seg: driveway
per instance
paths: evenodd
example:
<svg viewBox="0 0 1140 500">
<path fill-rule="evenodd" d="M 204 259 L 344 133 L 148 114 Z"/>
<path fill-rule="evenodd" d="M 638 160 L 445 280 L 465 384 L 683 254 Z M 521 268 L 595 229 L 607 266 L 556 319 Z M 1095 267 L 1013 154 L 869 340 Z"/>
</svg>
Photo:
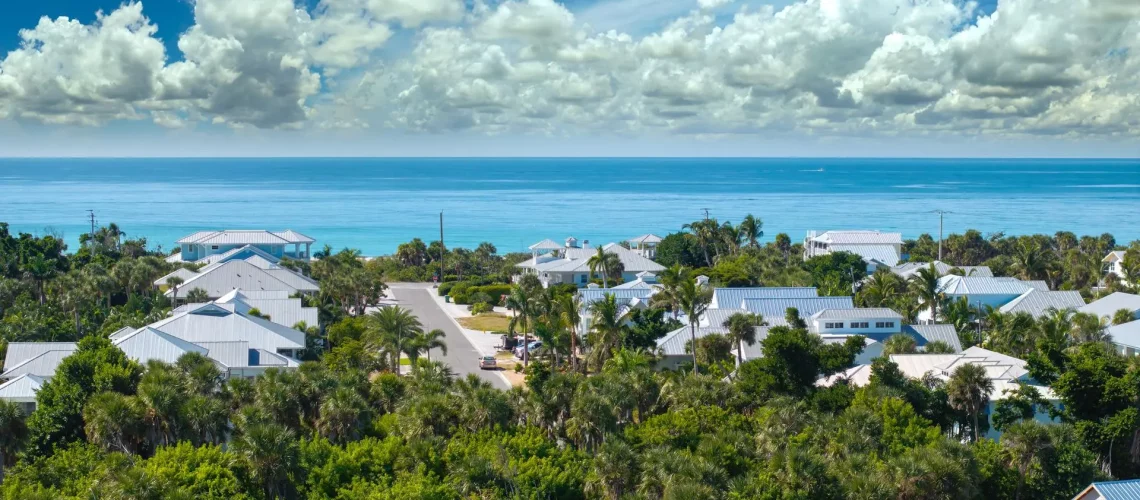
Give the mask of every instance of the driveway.
<svg viewBox="0 0 1140 500">
<path fill-rule="evenodd" d="M 445 332 L 445 341 L 448 351 L 445 356 L 439 349 L 432 349 L 431 356 L 432 361 L 443 361 L 449 365 L 457 377 L 464 377 L 472 372 L 498 389 L 510 389 L 505 377 L 493 371 L 479 369 L 478 362 L 482 355 L 461 332 L 454 321 L 439 306 L 430 294 L 435 293 L 430 284 L 408 283 L 390 284 L 389 294 L 400 306 L 412 311 L 419 319 L 426 331 L 439 329 Z"/>
</svg>

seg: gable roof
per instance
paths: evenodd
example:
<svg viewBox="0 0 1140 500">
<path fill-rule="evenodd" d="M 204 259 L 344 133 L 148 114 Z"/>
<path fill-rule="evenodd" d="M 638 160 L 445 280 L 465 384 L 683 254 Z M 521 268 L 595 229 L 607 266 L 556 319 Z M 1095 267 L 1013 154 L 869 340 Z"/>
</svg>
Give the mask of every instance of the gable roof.
<svg viewBox="0 0 1140 500">
<path fill-rule="evenodd" d="M 1111 338 L 1113 343 L 1129 347 L 1136 349 L 1140 349 L 1140 320 L 1108 327 L 1105 331 Z"/>
<path fill-rule="evenodd" d="M 893 245 L 855 244 L 831 244 L 829 247 L 829 252 L 849 252 L 860 256 L 866 261 L 874 261 L 887 266 L 893 266 L 897 265 L 900 259 L 900 255 Z"/>
<path fill-rule="evenodd" d="M 639 245 L 647 243 L 651 244 L 658 243 L 662 241 L 661 237 L 651 233 L 628 239 L 627 242 L 632 243 L 636 243 Z"/>
<path fill-rule="evenodd" d="M 744 299 L 741 306 L 751 312 L 761 314 L 769 324 L 775 326 L 783 323 L 788 308 L 796 308 L 801 318 L 807 318 L 823 309 L 849 309 L 854 308 L 852 297 L 848 296 L 835 297 L 786 298 L 768 299 Z"/>
<path fill-rule="evenodd" d="M 1030 289 L 1019 296 L 1012 301 L 1000 307 L 1001 313 L 1011 313 L 1026 312 L 1035 317 L 1040 317 L 1044 315 L 1051 309 L 1063 310 L 1068 309 L 1078 309 L 1086 304 L 1079 291 L 1040 291 L 1036 289 Z"/>
<path fill-rule="evenodd" d="M 6 371 L 24 362 L 37 357 L 47 352 L 52 351 L 74 352 L 77 348 L 77 343 L 73 342 L 13 342 L 8 344 L 3 370 Z"/>
<path fill-rule="evenodd" d="M 814 239 L 818 241 L 834 244 L 867 245 L 900 245 L 903 243 L 901 233 L 886 233 L 875 230 L 834 230 L 818 234 Z"/>
<path fill-rule="evenodd" d="M 562 245 L 559 244 L 550 239 L 545 239 L 541 241 L 531 245 L 528 248 L 531 250 L 557 250 L 562 248 Z"/>
<path fill-rule="evenodd" d="M 220 297 L 236 289 L 286 291 L 291 294 L 301 291 L 315 291 L 320 289 L 308 279 L 297 278 L 298 275 L 287 269 L 276 270 L 265 270 L 243 260 L 234 260 L 212 266 L 186 281 L 179 288 L 188 292 L 197 288 L 204 289 L 209 297 Z M 167 290 L 166 295 L 171 296 L 171 291 Z"/>
<path fill-rule="evenodd" d="M 34 357 L 18 363 L 0 374 L 0 378 L 11 378 L 26 374 L 35 375 L 43 377 L 52 377 L 62 361 L 74 353 L 74 350 L 51 350 L 39 354 Z"/>
<path fill-rule="evenodd" d="M 1106 257 L 1101 262 L 1113 262 L 1122 261 L 1125 255 L 1125 251 L 1113 251 L 1106 255 Z"/>
<path fill-rule="evenodd" d="M 933 263 L 915 262 L 909 262 L 900 264 L 891 268 L 892 272 L 904 278 L 908 278 L 916 274 L 919 269 L 927 268 L 934 263 L 935 269 L 939 276 L 944 276 L 949 274 L 953 269 L 959 269 L 963 272 L 965 276 L 976 277 L 993 277 L 992 270 L 987 266 L 956 266 L 935 260 Z"/>
<path fill-rule="evenodd" d="M 286 229 L 285 231 L 276 232 L 272 233 L 289 243 L 314 243 L 316 240 L 306 235 L 290 229 Z"/>
<path fill-rule="evenodd" d="M 954 325 L 946 324 L 919 324 L 917 325 L 906 325 L 902 327 L 902 332 L 910 335 L 916 339 L 919 347 L 922 347 L 931 342 L 940 341 L 949 345 L 956 354 L 962 352 L 961 343 L 958 334 Z"/>
<path fill-rule="evenodd" d="M 1132 500 L 1140 498 L 1140 479 L 1098 482 L 1093 483 L 1075 497 L 1075 499 L 1082 500 L 1088 499 L 1113 500 Z M 1088 496 L 1094 491 L 1098 496 Z"/>
<path fill-rule="evenodd" d="M 291 242 L 272 232 L 265 230 L 222 230 L 220 231 L 200 231 L 181 239 L 175 243 L 180 244 L 224 245 L 265 244 L 285 244 Z"/>
<path fill-rule="evenodd" d="M 1084 313 L 1094 314 L 1100 317 L 1112 318 L 1116 311 L 1123 309 L 1131 311 L 1135 315 L 1140 314 L 1140 295 L 1130 294 L 1122 292 L 1116 292 L 1092 302 L 1079 308 L 1078 311 Z"/>
<path fill-rule="evenodd" d="M 888 318 L 902 320 L 902 315 L 889 308 L 837 308 L 835 309 L 822 309 L 811 315 L 812 319 L 820 320 L 837 319 L 862 319 L 866 318 L 883 319 Z"/>
<path fill-rule="evenodd" d="M 250 366 L 251 356 L 248 341 L 225 341 L 223 342 L 201 342 L 197 344 L 207 350 L 206 356 L 228 368 Z"/>
<path fill-rule="evenodd" d="M 949 295 L 1020 295 L 1028 290 L 1036 288 L 1041 284 L 1024 282 L 1015 278 L 1003 277 L 967 277 L 952 275 L 948 275 L 939 278 L 939 292 Z"/>
<path fill-rule="evenodd" d="M 814 287 L 744 287 L 740 288 L 714 288 L 711 308 L 739 308 L 744 299 L 779 298 L 809 298 L 818 297 L 818 290 Z"/>
<path fill-rule="evenodd" d="M 144 327 L 133 333 L 122 337 L 114 341 L 115 345 L 130 358 L 142 363 L 154 360 L 162 361 L 168 363 L 174 363 L 183 355 L 189 353 L 207 354 L 208 349 L 199 346 L 150 327 Z"/>
<path fill-rule="evenodd" d="M 305 333 L 264 319 L 245 315 L 214 304 L 206 304 L 195 309 L 179 313 L 151 325 L 151 327 L 192 343 L 209 342 L 248 341 L 251 349 L 266 349 L 275 351 L 279 349 L 305 349 Z"/>
<path fill-rule="evenodd" d="M 23 374 L 0 385 L 0 400 L 19 403 L 36 402 L 36 394 L 49 377 L 45 377 L 29 374 Z"/>
</svg>

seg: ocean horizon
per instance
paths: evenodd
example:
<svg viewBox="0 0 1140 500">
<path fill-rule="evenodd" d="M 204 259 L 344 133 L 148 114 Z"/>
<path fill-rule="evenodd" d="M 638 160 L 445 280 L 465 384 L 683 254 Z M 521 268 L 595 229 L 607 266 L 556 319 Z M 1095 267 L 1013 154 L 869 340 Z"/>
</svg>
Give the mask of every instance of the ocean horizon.
<svg viewBox="0 0 1140 500">
<path fill-rule="evenodd" d="M 74 251 L 79 235 L 89 231 L 88 209 L 95 212 L 98 224 L 116 223 L 131 237 L 146 236 L 150 245 L 170 249 L 179 237 L 204 229 L 294 229 L 317 239 L 316 247 L 358 248 L 366 255 L 392 254 L 398 244 L 417 237 L 427 241 L 439 239 L 439 213 L 444 212 L 444 238 L 449 247 L 494 243 L 501 253 L 522 250 L 545 237 L 560 241 L 569 236 L 599 244 L 653 232 L 662 236 L 706 215 L 735 223 L 750 213 L 764 220 L 765 241 L 782 232 L 799 242 L 809 230 L 870 229 L 901 232 L 907 238 L 938 233 L 938 210 L 945 210 L 945 234 L 974 229 L 987 233 L 1026 234 L 1071 231 L 1080 235 L 1110 233 L 1122 244 L 1140 237 L 1140 159 L 852 158 L 685 158 L 0 158 L 0 221 L 9 223 L 13 232 L 61 234 Z"/>
</svg>

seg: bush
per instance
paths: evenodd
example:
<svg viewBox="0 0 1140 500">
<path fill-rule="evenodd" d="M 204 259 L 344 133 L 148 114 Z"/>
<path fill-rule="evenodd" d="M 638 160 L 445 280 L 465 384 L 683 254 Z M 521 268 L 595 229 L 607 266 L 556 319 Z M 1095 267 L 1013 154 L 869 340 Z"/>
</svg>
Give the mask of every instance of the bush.
<svg viewBox="0 0 1140 500">
<path fill-rule="evenodd" d="M 439 285 L 438 290 L 438 295 L 442 297 L 448 295 L 449 293 L 456 284 L 456 282 L 452 281 L 448 281 Z"/>
<path fill-rule="evenodd" d="M 493 306 L 486 302 L 478 302 L 470 306 L 470 312 L 476 315 L 488 313 L 493 311 Z"/>
<path fill-rule="evenodd" d="M 502 297 L 509 294 L 513 285 L 507 284 L 491 284 L 478 287 L 478 291 L 487 295 L 492 299 L 489 301 L 496 304 L 500 302 Z"/>
<path fill-rule="evenodd" d="M 469 294 L 471 293 L 470 289 L 472 288 L 471 284 L 467 282 L 458 282 L 450 289 L 449 294 L 452 298 L 452 302 L 459 304 L 465 304 L 469 303 Z"/>
<path fill-rule="evenodd" d="M 501 301 L 501 297 L 510 293 L 511 285 L 507 284 L 493 284 L 477 286 L 468 281 L 456 283 L 449 293 L 453 300 L 457 304 L 471 304 L 479 302 L 487 302 L 493 304 L 497 304 Z"/>
</svg>

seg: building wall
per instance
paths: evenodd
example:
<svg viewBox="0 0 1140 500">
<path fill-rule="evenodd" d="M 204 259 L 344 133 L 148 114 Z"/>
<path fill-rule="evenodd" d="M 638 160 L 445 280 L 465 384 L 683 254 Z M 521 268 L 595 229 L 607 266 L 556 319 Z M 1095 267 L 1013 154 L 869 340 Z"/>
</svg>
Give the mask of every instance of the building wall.
<svg viewBox="0 0 1140 500">
<path fill-rule="evenodd" d="M 901 333 L 901 320 L 896 318 L 861 318 L 859 319 L 827 320 L 813 320 L 813 327 L 815 332 L 821 334 L 841 334 L 846 335 L 869 334 L 880 334 Z M 851 328 L 851 324 L 855 322 L 868 322 L 869 328 Z M 842 328 L 826 328 L 827 323 L 841 323 L 845 326 Z M 879 322 L 890 322 L 893 326 L 889 327 L 877 328 L 875 324 Z"/>
<path fill-rule="evenodd" d="M 212 245 L 182 244 L 181 249 L 182 261 L 193 261 L 201 259 L 211 255 L 221 254 L 247 245 Z M 285 256 L 285 245 L 258 244 L 253 246 L 275 257 L 280 258 Z M 289 252 L 292 253 L 292 247 Z"/>
</svg>

